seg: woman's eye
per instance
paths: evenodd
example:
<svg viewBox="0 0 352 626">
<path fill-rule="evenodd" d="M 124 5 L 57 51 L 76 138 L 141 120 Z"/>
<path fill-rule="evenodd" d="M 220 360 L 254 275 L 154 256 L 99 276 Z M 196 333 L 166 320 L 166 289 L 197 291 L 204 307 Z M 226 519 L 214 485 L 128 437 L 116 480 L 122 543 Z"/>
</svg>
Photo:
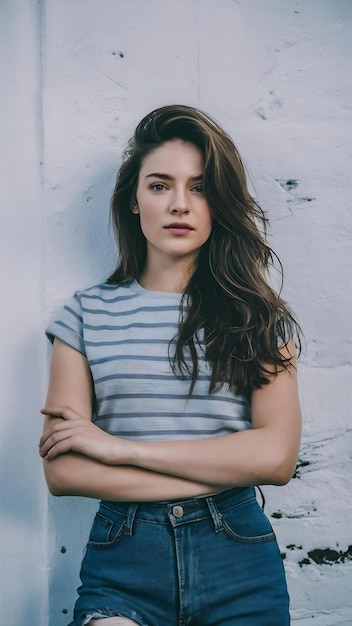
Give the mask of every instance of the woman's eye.
<svg viewBox="0 0 352 626">
<path fill-rule="evenodd" d="M 165 186 L 163 184 L 159 183 L 155 183 L 151 185 L 151 189 L 157 191 L 161 191 L 165 189 Z"/>
<path fill-rule="evenodd" d="M 204 192 L 204 188 L 203 184 L 200 184 L 193 187 L 193 191 L 197 192 L 198 193 L 202 193 Z"/>
</svg>

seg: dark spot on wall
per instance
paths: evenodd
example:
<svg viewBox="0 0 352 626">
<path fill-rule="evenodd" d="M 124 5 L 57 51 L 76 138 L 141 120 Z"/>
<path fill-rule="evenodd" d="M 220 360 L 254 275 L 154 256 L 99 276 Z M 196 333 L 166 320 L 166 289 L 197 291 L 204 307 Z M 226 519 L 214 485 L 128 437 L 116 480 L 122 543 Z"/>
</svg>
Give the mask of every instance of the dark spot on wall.
<svg viewBox="0 0 352 626">
<path fill-rule="evenodd" d="M 112 53 L 113 56 L 117 56 L 121 58 L 124 58 L 124 53 L 121 51 L 117 51 L 113 50 Z"/>
<path fill-rule="evenodd" d="M 60 552 L 64 554 L 65 552 L 66 554 L 67 548 L 65 546 L 61 546 L 60 551 Z"/>
<path fill-rule="evenodd" d="M 331 549 L 326 549 L 324 550 L 318 549 L 308 552 L 308 557 L 312 559 L 315 563 L 319 564 L 336 562 L 343 563 L 347 560 L 352 560 L 352 545 L 350 545 L 345 552 Z"/>
<path fill-rule="evenodd" d="M 68 610 L 65 608 L 63 609 L 62 610 L 63 615 L 64 614 L 68 614 Z"/>
<path fill-rule="evenodd" d="M 328 565 L 344 563 L 348 561 L 352 560 L 352 545 L 350 545 L 345 552 L 329 548 L 323 549 L 316 549 L 309 551 L 307 555 L 308 557 L 299 562 L 300 566 L 311 564 L 314 562 L 315 564 L 322 565 L 328 564 Z"/>
<path fill-rule="evenodd" d="M 302 471 L 301 473 L 302 468 L 306 467 L 310 465 L 310 462 L 307 460 L 303 460 L 299 458 L 296 466 L 295 471 L 293 475 L 293 478 L 298 478 L 300 479 L 301 475 Z"/>
<path fill-rule="evenodd" d="M 304 510 L 302 506 L 299 512 L 290 513 L 286 513 L 281 510 L 275 511 L 271 513 L 271 517 L 277 519 L 285 518 L 288 519 L 300 519 L 309 516 L 312 512 L 316 512 L 316 507 L 313 501 L 311 504 L 305 505 Z M 303 546 L 294 546 L 295 549 L 301 549 Z M 288 546 L 286 547 L 290 549 L 292 547 Z"/>
<path fill-rule="evenodd" d="M 328 549 L 330 548 L 324 550 L 320 549 L 316 549 L 308 552 L 308 557 L 318 564 L 331 563 L 337 561 L 339 558 L 339 554 L 336 550 Z"/>
<path fill-rule="evenodd" d="M 269 90 L 268 93 L 270 97 L 271 95 L 271 107 L 269 108 L 277 107 L 282 108 L 284 104 L 284 102 L 281 94 L 277 92 L 274 90 Z"/>
<path fill-rule="evenodd" d="M 257 116 L 258 117 L 263 120 L 266 120 L 267 118 L 263 110 L 264 109 L 258 108 L 260 109 L 256 109 L 255 112 Z"/>
<path fill-rule="evenodd" d="M 294 191 L 299 185 L 298 179 L 291 178 L 289 179 L 274 179 L 280 186 L 283 189 L 291 196 L 287 200 L 288 203 L 292 203 L 299 204 L 309 203 L 317 199 L 309 196 L 305 196 L 299 197 Z"/>
<path fill-rule="evenodd" d="M 298 546 L 294 544 L 290 544 L 286 546 L 287 549 L 292 550 L 300 550 L 302 549 L 302 545 Z"/>
<path fill-rule="evenodd" d="M 275 179 L 279 184 L 282 188 L 289 192 L 298 187 L 299 183 L 300 182 L 296 179 Z"/>
<path fill-rule="evenodd" d="M 313 197 L 295 197 L 291 199 L 288 199 L 288 202 L 293 203 L 308 203 L 313 201 L 316 199 Z"/>
<path fill-rule="evenodd" d="M 286 558 L 286 553 L 284 552 L 282 552 L 281 555 L 282 560 L 285 560 Z"/>
</svg>

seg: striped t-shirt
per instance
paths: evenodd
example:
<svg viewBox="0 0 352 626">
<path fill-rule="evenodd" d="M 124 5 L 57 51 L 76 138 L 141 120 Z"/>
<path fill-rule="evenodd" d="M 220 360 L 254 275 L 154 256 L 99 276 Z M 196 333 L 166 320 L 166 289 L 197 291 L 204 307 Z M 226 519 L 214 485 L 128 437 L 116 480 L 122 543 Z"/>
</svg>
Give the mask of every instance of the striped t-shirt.
<svg viewBox="0 0 352 626">
<path fill-rule="evenodd" d="M 136 280 L 129 284 L 112 285 L 102 284 L 77 293 L 64 307 L 58 319 L 48 327 L 46 333 L 51 341 L 57 337 L 87 357 L 94 383 L 95 401 L 93 420 L 99 427 L 113 435 L 132 440 L 156 440 L 191 439 L 221 435 L 251 428 L 250 407 L 247 399 L 224 386 L 220 391 L 209 394 L 210 368 L 204 357 L 201 344 L 199 350 L 199 375 L 191 398 L 189 394 L 190 381 L 177 378 L 171 369 L 170 360 L 174 354 L 172 341 L 177 333 L 180 312 L 181 294 L 151 291 L 141 287 Z"/>
</svg>

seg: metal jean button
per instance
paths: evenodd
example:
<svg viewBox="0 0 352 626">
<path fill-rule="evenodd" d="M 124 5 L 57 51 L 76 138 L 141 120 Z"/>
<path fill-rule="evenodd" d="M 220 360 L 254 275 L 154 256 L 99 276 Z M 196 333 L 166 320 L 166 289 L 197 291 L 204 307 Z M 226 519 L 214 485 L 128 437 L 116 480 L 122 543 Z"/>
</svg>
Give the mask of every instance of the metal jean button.
<svg viewBox="0 0 352 626">
<path fill-rule="evenodd" d="M 184 511 L 182 506 L 175 505 L 177 506 L 173 506 L 172 513 L 176 518 L 180 518 L 184 515 Z"/>
</svg>

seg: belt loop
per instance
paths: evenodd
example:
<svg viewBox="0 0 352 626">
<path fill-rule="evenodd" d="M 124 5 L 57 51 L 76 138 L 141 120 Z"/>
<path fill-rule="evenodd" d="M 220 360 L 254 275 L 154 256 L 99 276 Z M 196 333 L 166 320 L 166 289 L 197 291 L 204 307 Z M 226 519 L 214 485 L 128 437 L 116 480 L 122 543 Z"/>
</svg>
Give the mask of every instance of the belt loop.
<svg viewBox="0 0 352 626">
<path fill-rule="evenodd" d="M 138 506 L 138 503 L 131 503 L 128 507 L 126 516 L 125 525 L 125 534 L 131 536 L 133 533 L 133 525 Z"/>
<path fill-rule="evenodd" d="M 210 514 L 213 520 L 215 528 L 215 532 L 219 532 L 223 530 L 221 515 L 212 497 L 206 497 L 207 506 L 208 506 Z"/>
</svg>

